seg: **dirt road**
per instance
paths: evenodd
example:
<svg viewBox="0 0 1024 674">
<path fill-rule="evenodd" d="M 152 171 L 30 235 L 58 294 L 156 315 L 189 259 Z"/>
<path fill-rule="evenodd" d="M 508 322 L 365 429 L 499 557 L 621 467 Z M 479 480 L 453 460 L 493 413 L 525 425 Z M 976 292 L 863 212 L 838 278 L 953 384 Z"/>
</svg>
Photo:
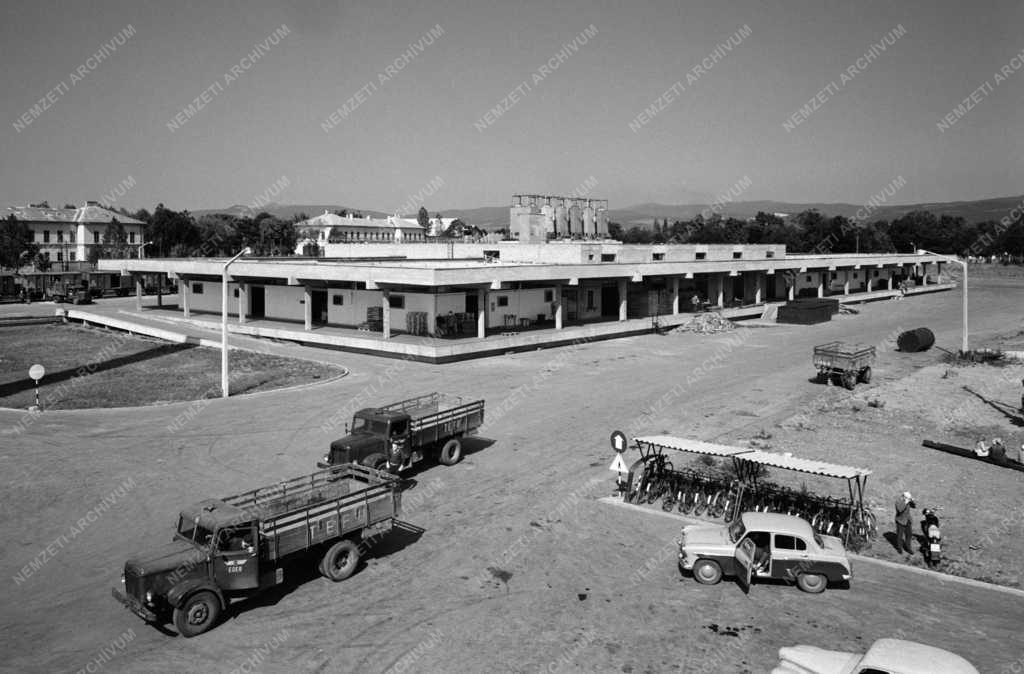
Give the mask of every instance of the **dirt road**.
<svg viewBox="0 0 1024 674">
<path fill-rule="evenodd" d="M 20 436 L 12 431 L 21 413 L 0 411 L 0 483 L 3 489 L 0 628 L 5 636 L 3 667 L 18 671 L 78 670 L 102 656 L 104 671 L 231 671 L 247 665 L 250 671 L 535 671 L 767 671 L 779 646 L 802 642 L 852 650 L 893 633 L 958 651 L 984 671 L 999 671 L 1024 654 L 1018 639 L 1024 604 L 1019 598 L 857 564 L 852 588 L 809 597 L 789 587 L 755 586 L 748 597 L 730 584 L 706 587 L 679 576 L 670 547 L 677 524 L 611 508 L 594 500 L 611 492 L 609 431 L 620 428 L 712 439 L 772 424 L 803 409 L 821 393 L 809 364 L 812 345 L 837 338 L 882 344 L 901 328 L 932 327 L 942 347 L 959 345 L 959 294 L 941 293 L 908 300 L 867 305 L 860 316 L 842 316 L 830 324 L 751 329 L 727 336 L 646 336 L 440 366 L 330 352 L 326 357 L 352 370 L 346 379 L 305 390 L 214 401 L 180 431 L 167 430 L 181 406 L 46 414 Z M 405 498 L 408 529 L 381 546 L 359 574 L 339 585 L 314 576 L 254 602 L 207 635 L 188 641 L 163 635 L 124 611 L 109 595 L 128 555 L 168 540 L 177 508 L 207 496 L 224 495 L 309 471 L 341 429 L 321 430 L 321 422 L 360 391 L 384 402 L 437 389 L 488 400 L 489 422 L 474 450 L 459 466 L 426 468 Z M 979 339 L 1019 324 L 1020 293 L 972 287 L 972 331 Z M 876 371 L 877 382 L 895 381 L 940 358 L 936 351 L 913 355 L 883 353 Z M 114 503 L 82 528 L 76 524 L 112 493 Z M 42 553 L 46 563 L 21 581 L 14 576 Z"/>
</svg>

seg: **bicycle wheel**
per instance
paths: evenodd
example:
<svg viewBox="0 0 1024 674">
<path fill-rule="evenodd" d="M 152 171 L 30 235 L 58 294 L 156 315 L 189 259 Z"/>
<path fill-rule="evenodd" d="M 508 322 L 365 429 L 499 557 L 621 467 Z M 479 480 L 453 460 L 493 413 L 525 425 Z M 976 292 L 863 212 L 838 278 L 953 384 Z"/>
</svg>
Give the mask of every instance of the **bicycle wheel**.
<svg viewBox="0 0 1024 674">
<path fill-rule="evenodd" d="M 695 497 L 692 488 L 688 488 L 683 492 L 683 496 L 679 503 L 678 508 L 679 512 L 683 514 L 690 514 L 693 510 L 695 506 Z"/>
<path fill-rule="evenodd" d="M 874 514 L 868 510 L 861 510 L 862 520 L 866 538 L 873 540 L 877 539 L 878 533 L 877 524 L 877 520 Z"/>
<path fill-rule="evenodd" d="M 709 508 L 709 514 L 715 518 L 721 518 L 725 512 L 725 498 L 721 491 L 715 493 L 711 500 Z"/>
</svg>

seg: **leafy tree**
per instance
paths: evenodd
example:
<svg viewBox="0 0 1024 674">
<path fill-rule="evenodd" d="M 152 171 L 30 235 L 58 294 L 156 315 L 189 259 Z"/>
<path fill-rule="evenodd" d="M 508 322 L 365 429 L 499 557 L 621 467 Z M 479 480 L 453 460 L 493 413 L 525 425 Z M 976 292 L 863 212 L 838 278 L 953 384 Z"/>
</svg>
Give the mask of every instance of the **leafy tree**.
<svg viewBox="0 0 1024 674">
<path fill-rule="evenodd" d="M 418 212 L 417 219 L 418 224 L 425 229 L 429 228 L 429 215 L 427 210 L 425 207 L 421 206 Z"/>
<path fill-rule="evenodd" d="M 37 203 L 33 204 L 29 203 L 29 207 L 38 208 L 50 208 L 50 207 L 47 200 Z"/>
<path fill-rule="evenodd" d="M 33 258 L 33 267 L 38 271 L 49 271 L 51 267 L 50 259 L 44 254 L 38 251 Z"/>
<path fill-rule="evenodd" d="M 12 212 L 6 219 L 0 220 L 0 268 L 10 268 L 15 269 L 21 266 L 25 260 L 34 258 L 38 251 L 38 247 L 33 240 L 33 232 L 26 222 L 19 221 Z"/>
<path fill-rule="evenodd" d="M 74 204 L 66 203 L 63 208 L 66 209 L 77 209 L 78 207 Z"/>
<path fill-rule="evenodd" d="M 124 258 L 131 257 L 131 249 L 128 243 L 128 239 L 127 234 L 123 225 L 117 218 L 113 218 L 106 228 L 103 237 L 103 256 L 113 258 Z"/>
</svg>

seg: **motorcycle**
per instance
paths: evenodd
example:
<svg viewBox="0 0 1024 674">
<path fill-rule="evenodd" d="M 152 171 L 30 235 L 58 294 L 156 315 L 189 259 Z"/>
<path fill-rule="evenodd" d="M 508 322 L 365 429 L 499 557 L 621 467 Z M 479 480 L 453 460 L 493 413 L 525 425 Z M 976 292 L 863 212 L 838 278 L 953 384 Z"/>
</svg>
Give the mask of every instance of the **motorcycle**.
<svg viewBox="0 0 1024 674">
<path fill-rule="evenodd" d="M 941 562 L 941 532 L 939 526 L 939 522 L 935 508 L 926 508 L 922 510 L 923 519 L 921 522 L 921 527 L 927 543 L 925 551 L 927 564 L 933 567 L 937 565 Z"/>
</svg>

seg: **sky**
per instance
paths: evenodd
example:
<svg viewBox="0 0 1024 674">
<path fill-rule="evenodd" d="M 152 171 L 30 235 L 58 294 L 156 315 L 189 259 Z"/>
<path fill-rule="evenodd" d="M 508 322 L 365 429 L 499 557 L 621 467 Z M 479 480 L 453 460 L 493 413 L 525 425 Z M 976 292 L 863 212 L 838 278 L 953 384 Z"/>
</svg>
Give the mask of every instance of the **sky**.
<svg viewBox="0 0 1024 674">
<path fill-rule="evenodd" d="M 905 183 L 892 203 L 940 202 L 1020 195 L 1024 181 L 1024 3 L 1014 2 L 876 2 L 820 1 L 682 3 L 561 0 L 554 2 L 473 0 L 345 2 L 325 0 L 189 2 L 8 0 L 0 11 L 0 40 L 6 65 L 0 72 L 0 207 L 47 200 L 54 206 L 113 196 L 113 206 L 199 210 L 263 200 L 297 204 L 338 204 L 387 212 L 422 201 L 430 211 L 509 204 L 515 193 L 566 194 L 583 191 L 617 209 L 640 203 L 706 203 L 719 194 L 742 191 L 737 200 L 864 203 L 900 176 Z"/>
</svg>

